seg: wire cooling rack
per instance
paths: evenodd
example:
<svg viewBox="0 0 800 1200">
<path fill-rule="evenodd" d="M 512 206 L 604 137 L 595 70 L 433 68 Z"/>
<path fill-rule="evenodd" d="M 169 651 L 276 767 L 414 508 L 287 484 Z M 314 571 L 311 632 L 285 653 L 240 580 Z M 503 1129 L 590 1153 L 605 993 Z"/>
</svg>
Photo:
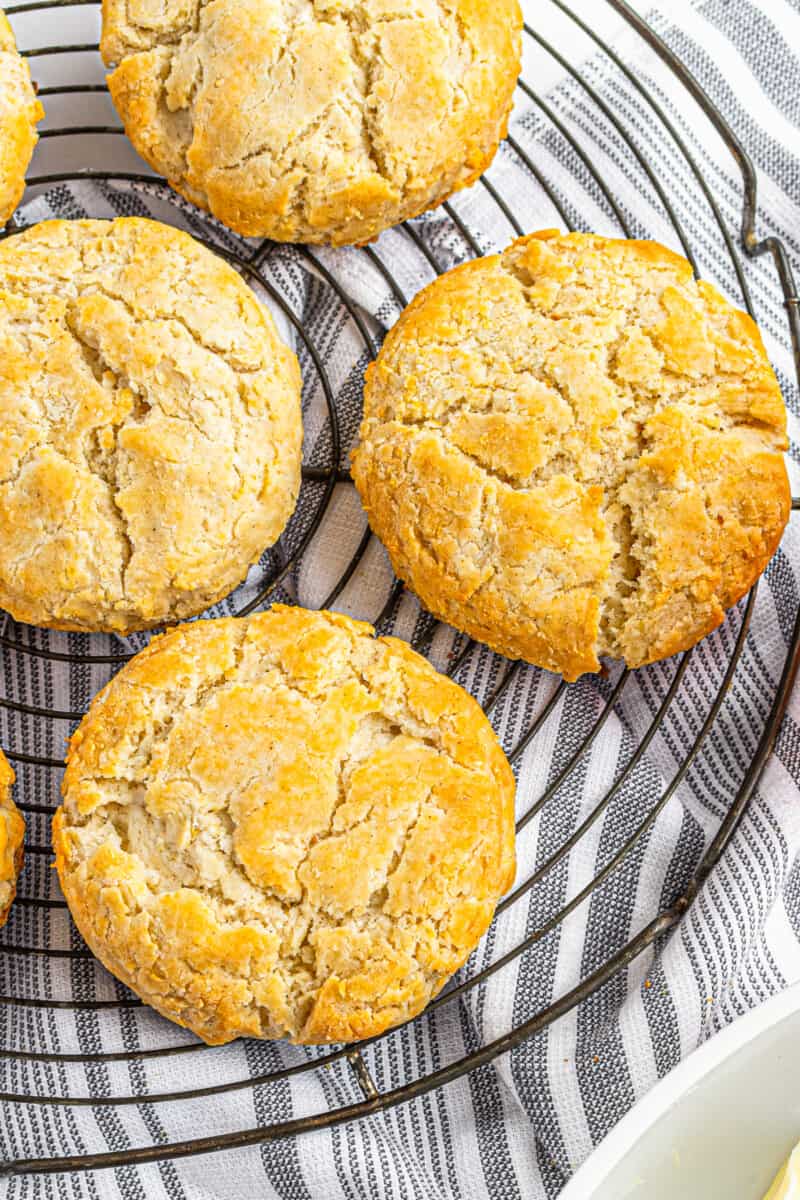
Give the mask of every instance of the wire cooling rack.
<svg viewBox="0 0 800 1200">
<path fill-rule="evenodd" d="M 142 1121 L 149 1143 L 95 1154 L 49 1155 L 0 1163 L 0 1176 L 131 1165 L 249 1145 L 359 1118 L 425 1094 L 509 1051 L 595 992 L 681 919 L 723 853 L 753 794 L 778 732 L 800 661 L 800 613 L 791 632 L 780 685 L 765 699 L 763 720 L 748 769 L 683 894 L 625 945 L 606 956 L 600 946 L 594 970 L 552 1004 L 524 1013 L 505 1034 L 433 1070 L 376 1085 L 365 1060 L 370 1044 L 315 1053 L 297 1050 L 291 1060 L 207 1088 L 192 1087 L 191 1068 L 181 1076 L 177 1065 L 209 1050 L 153 1016 L 153 1035 L 147 1045 L 131 1050 L 124 1032 L 125 1016 L 141 1007 L 135 997 L 106 977 L 105 990 L 90 986 L 88 972 L 100 971 L 68 922 L 63 902 L 50 886 L 49 803 L 21 801 L 29 826 L 28 865 L 0 952 L 14 963 L 15 993 L 0 996 L 6 1016 L 0 1062 L 12 1063 L 27 1087 L 0 1093 L 7 1114 L 17 1105 L 81 1107 L 108 1114 L 127 1105 L 147 1105 L 148 1112 L 236 1090 L 277 1087 L 286 1080 L 339 1063 L 352 1067 L 362 1097 L 296 1118 L 172 1142 L 159 1133 L 157 1120 Z M 720 253 L 727 256 L 751 314 L 753 309 L 743 257 L 772 256 L 783 289 L 800 381 L 800 305 L 785 248 L 779 239 L 756 237 L 756 173 L 740 142 L 685 67 L 624 0 L 598 0 L 615 11 L 679 78 L 732 154 L 742 175 L 744 199 L 740 240 L 727 226 L 703 170 L 660 96 L 651 93 L 607 43 L 564 0 L 547 0 L 548 19 L 525 31 L 526 50 L 565 73 L 581 91 L 585 104 L 624 143 L 631 167 L 654 193 L 688 259 L 696 266 L 695 250 L 666 181 L 653 170 L 641 139 L 572 59 L 576 38 L 618 74 L 669 138 L 715 222 Z M 72 114 L 62 127 L 45 126 L 28 195 L 89 179 L 124 190 L 142 188 L 185 215 L 188 208 L 158 179 L 116 164 L 119 147 L 128 147 L 117 124 L 86 123 L 87 112 L 111 113 L 94 40 L 46 46 L 48 22 L 56 12 L 69 29 L 97 31 L 97 7 L 75 0 L 37 0 L 10 9 L 19 35 L 46 104 Z M 233 608 L 242 615 L 273 600 L 308 552 L 338 488 L 350 482 L 343 458 L 340 399 L 289 291 L 277 286 L 264 269 L 274 246 L 235 238 L 203 214 L 191 209 L 192 232 L 230 260 L 253 285 L 262 289 L 293 331 L 306 367 L 324 399 L 327 432 L 304 470 L 302 518 L 263 562 L 258 586 Z M 8 622 L 0 640 L 7 676 L 28 699 L 24 684 L 37 672 L 35 703 L 0 697 L 8 752 L 23 781 L 43 775 L 52 779 L 61 770 L 60 737 L 80 719 L 82 704 L 73 711 L 53 708 L 49 673 L 67 662 L 84 673 L 82 701 L 88 701 L 93 670 L 117 670 L 130 655 L 121 642 L 70 635 L 58 650 L 41 633 Z M 616 852 L 583 888 L 543 915 L 541 923 L 498 957 L 445 991 L 431 1007 L 454 1004 L 551 933 L 625 864 L 684 781 L 711 735 L 741 658 L 757 594 L 748 597 L 716 691 L 694 742 L 686 747 L 678 771 L 631 824 Z M 642 731 L 618 778 L 552 855 L 501 902 L 500 913 L 523 901 L 592 830 L 645 756 L 672 704 L 680 702 L 690 654 L 678 660 L 651 724 Z M 524 70 L 519 92 L 554 139 L 563 141 L 601 203 L 627 237 L 631 219 L 571 127 L 531 84 Z M 519 819 L 520 831 L 545 809 L 582 764 L 630 681 L 629 671 L 608 679 L 603 707 L 588 733 Z M 376 332 L 315 248 L 294 249 L 322 287 L 334 290 L 363 343 L 365 362 L 378 352 Z M 502 151 L 547 198 L 564 227 L 576 224 L 563 191 L 513 135 Z M 114 1094 L 98 1068 L 123 1063 L 133 1074 L 145 1065 L 169 1066 L 173 1087 Z M 508 749 L 515 764 L 543 733 L 567 686 L 560 684 Z M 48 1031 L 59 1020 L 95 1023 L 93 1050 L 53 1050 Z M 508 238 L 524 232 L 523 217 L 491 171 L 477 186 L 507 224 Z M 495 716 L 526 666 L 497 660 L 484 707 Z M 407 301 L 399 275 L 378 246 L 348 252 L 366 258 L 400 307 Z M 454 201 L 437 216 L 463 244 L 463 256 L 481 254 L 481 243 Z M 405 252 L 438 274 L 446 266 L 413 222 L 403 226 Z M 368 529 L 321 606 L 334 605 L 362 565 L 372 541 Z M 65 962 L 69 996 L 54 998 L 36 967 L 44 960 Z M 381 631 L 391 630 L 404 590 L 396 580 L 376 623 Z M 448 671 L 456 678 L 474 646 L 457 638 Z M 89 1091 L 82 1096 L 64 1082 L 70 1065 L 80 1063 Z M 428 649 L 435 633 L 432 621 L 418 623 L 417 648 Z M 40 753 L 23 752 L 14 742 L 23 729 Z M 39 1067 L 51 1071 L 38 1089 L 30 1083 Z M 558 29 L 557 45 L 540 31 Z M 18 795 L 37 794 L 20 785 Z"/>
</svg>

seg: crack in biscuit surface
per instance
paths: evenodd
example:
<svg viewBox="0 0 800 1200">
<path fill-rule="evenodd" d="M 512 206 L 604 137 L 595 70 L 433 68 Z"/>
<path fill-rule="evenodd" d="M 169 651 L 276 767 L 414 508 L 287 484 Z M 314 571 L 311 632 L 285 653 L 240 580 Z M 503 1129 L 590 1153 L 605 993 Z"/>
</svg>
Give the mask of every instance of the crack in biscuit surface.
<svg viewBox="0 0 800 1200">
<path fill-rule="evenodd" d="M 25 185 L 25 175 L 38 139 L 36 125 L 45 115 L 31 82 L 28 64 L 18 53 L 12 29 L 4 13 L 0 9 L 0 227 L 4 226 L 21 200 Z"/>
<path fill-rule="evenodd" d="M 46 222 L 2 243 L 0 258 L 0 604 L 22 621 L 64 629 L 103 629 L 123 633 L 196 614 L 232 590 L 285 526 L 299 490 L 302 433 L 297 360 L 280 341 L 271 319 L 235 271 L 183 233 L 151 221 L 124 219 L 113 221 Z"/>
<path fill-rule="evenodd" d="M 251 619 L 198 622 L 157 639 L 102 691 L 73 739 L 53 839 L 62 886 L 80 931 L 101 960 L 149 1003 L 213 1043 L 244 1035 L 326 1043 L 370 1036 L 418 1013 L 472 951 L 514 875 L 513 776 L 488 722 L 474 699 L 395 639 L 374 639 L 370 627 L 340 616 L 278 606 Z"/>
<path fill-rule="evenodd" d="M 473 182 L 491 160 L 505 132 L 520 64 L 522 19 L 517 0 L 481 5 L 471 0 L 417 0 L 411 5 L 378 0 L 171 0 L 155 7 L 149 0 L 104 0 L 101 51 L 106 64 L 118 64 L 108 78 L 112 97 L 136 149 L 187 198 L 209 210 L 238 232 L 290 241 L 347 243 L 367 241 L 389 226 L 437 205 L 454 191 Z"/>
<path fill-rule="evenodd" d="M 591 236 L 544 233 L 521 239 L 504 253 L 455 269 L 423 291 L 397 323 L 368 376 L 360 445 L 353 458 L 353 474 L 374 530 L 387 547 L 395 569 L 432 612 L 503 653 L 563 673 L 568 680 L 599 668 L 601 654 L 638 666 L 689 647 L 720 623 L 726 610 L 749 589 L 776 549 L 789 513 L 788 481 L 781 453 L 787 444 L 785 407 L 755 324 L 705 283 L 695 283 L 688 262 L 654 243 L 614 241 Z"/>
</svg>

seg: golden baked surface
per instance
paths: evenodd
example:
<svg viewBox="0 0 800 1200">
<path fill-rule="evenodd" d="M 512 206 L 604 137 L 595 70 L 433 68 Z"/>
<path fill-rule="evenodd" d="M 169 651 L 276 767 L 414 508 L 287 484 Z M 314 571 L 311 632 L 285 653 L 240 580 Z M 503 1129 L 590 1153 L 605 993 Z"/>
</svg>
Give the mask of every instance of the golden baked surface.
<svg viewBox="0 0 800 1200">
<path fill-rule="evenodd" d="M 25 184 L 25 174 L 38 138 L 35 125 L 45 114 L 33 88 L 27 63 L 18 53 L 13 33 L 5 14 L 0 9 L 0 226 L 5 225 L 21 199 Z"/>
<path fill-rule="evenodd" d="M 14 780 L 14 773 L 4 754 L 0 750 L 0 926 L 6 923 L 11 906 L 16 894 L 18 876 L 23 864 L 25 823 L 11 796 L 11 791 Z"/>
<path fill-rule="evenodd" d="M 510 885 L 514 873 L 513 774 L 486 718 L 473 698 L 397 639 L 373 639 L 371 627 L 342 616 L 278 606 L 250 618 L 197 622 L 156 639 L 101 692 L 71 741 L 61 807 L 54 820 L 54 845 L 62 887 L 83 938 L 106 966 L 157 1010 L 215 1044 L 243 1035 L 317 1043 L 365 1038 L 418 1014 L 468 956 L 492 918 L 497 899 Z"/>
<path fill-rule="evenodd" d="M 365 416 L 352 470 L 373 529 L 386 546 L 395 570 L 433 613 L 510 657 L 524 659 L 573 679 L 600 668 L 599 655 L 622 659 L 634 668 L 690 647 L 722 622 L 725 611 L 749 589 L 776 550 L 788 517 L 791 499 L 782 452 L 787 446 L 785 407 L 756 325 L 705 283 L 695 283 L 688 262 L 658 244 L 548 231 L 518 240 L 503 254 L 468 263 L 437 280 L 414 300 L 391 332 L 366 381 Z"/>
<path fill-rule="evenodd" d="M 184 233 L 152 221 L 127 218 L 113 221 L 54 221 L 41 224 L 0 243 L 0 605 L 21 621 L 56 628 L 127 632 L 194 615 L 233 590 L 265 548 L 277 539 L 293 509 L 299 486 L 302 436 L 298 361 L 279 339 L 271 318 L 233 269 Z"/>
<path fill-rule="evenodd" d="M 182 194 L 241 233 L 288 241 L 347 243 L 367 241 L 391 225 L 437 205 L 455 191 L 473 182 L 491 161 L 505 132 L 520 64 L 522 21 L 518 0 L 416 0 L 398 5 L 387 0 L 162 0 L 103 0 L 102 56 L 107 65 L 118 64 L 108 77 L 110 91 L 128 134 L 139 153 Z"/>
</svg>

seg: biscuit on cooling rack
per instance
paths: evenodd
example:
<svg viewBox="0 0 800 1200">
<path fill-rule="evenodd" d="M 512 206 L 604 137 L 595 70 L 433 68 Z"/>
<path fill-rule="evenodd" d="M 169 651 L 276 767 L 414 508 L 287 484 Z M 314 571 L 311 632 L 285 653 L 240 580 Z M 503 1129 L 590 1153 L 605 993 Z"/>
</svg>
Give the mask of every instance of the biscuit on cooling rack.
<svg viewBox="0 0 800 1200">
<path fill-rule="evenodd" d="M 77 925 L 99 960 L 148 1003 L 212 1044 L 246 1036 L 318 1043 L 363 1039 L 417 1015 L 467 957 L 491 921 L 497 900 L 511 884 L 514 870 L 514 775 L 478 702 L 396 638 L 374 638 L 372 627 L 339 615 L 277 606 L 250 618 L 197 622 L 153 640 L 97 697 L 71 742 L 61 806 L 53 823 L 60 882 Z"/>
<path fill-rule="evenodd" d="M 38 139 L 35 124 L 44 117 L 44 110 L 36 97 L 27 63 L 18 53 L 12 29 L 4 13 L 0 9 L 0 226 L 5 225 L 15 210 L 23 194 L 25 183 L 25 175 Z"/>
<path fill-rule="evenodd" d="M 4 754 L 0 750 L 0 927 L 6 923 L 16 892 L 18 876 L 22 868 L 24 852 L 25 821 L 15 804 L 11 794 L 14 781 L 14 773 Z"/>
<path fill-rule="evenodd" d="M 101 51 L 107 66 L 117 64 L 107 83 L 127 132 L 138 152 L 186 198 L 206 209 L 239 233 L 285 241 L 343 244 L 367 242 L 388 227 L 435 206 L 476 179 L 490 163 L 505 132 L 520 66 L 522 22 L 518 1 L 420 0 L 411 8 L 371 0 L 218 0 L 213 4 L 167 0 L 156 8 L 147 0 L 104 0 Z"/>
<path fill-rule="evenodd" d="M 296 357 L 280 342 L 273 321 L 234 269 L 181 231 L 149 220 L 125 218 L 112 221 L 50 221 L 14 235 L 0 244 L 0 580 L 0 605 L 21 621 L 59 629 L 129 632 L 194 615 L 233 590 L 263 551 L 278 538 L 292 512 L 299 489 L 301 453 L 300 376 Z"/>
<path fill-rule="evenodd" d="M 574 680 L 609 656 L 636 667 L 686 649 L 713 630 L 762 572 L 779 543 L 791 506 L 783 452 L 787 446 L 785 406 L 756 325 L 707 284 L 695 282 L 689 262 L 657 244 L 546 231 L 517 241 L 505 253 L 470 262 L 441 277 L 418 296 L 393 328 L 368 376 L 360 445 L 353 458 L 353 474 L 373 529 L 388 549 L 394 569 L 434 614 L 511 658 L 525 659 Z"/>
</svg>

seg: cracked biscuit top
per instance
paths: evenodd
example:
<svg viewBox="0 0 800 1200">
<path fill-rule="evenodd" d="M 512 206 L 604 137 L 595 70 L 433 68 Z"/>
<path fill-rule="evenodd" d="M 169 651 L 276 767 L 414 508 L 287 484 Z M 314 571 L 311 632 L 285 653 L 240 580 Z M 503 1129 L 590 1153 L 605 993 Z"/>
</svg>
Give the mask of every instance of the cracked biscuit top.
<svg viewBox="0 0 800 1200">
<path fill-rule="evenodd" d="M 45 114 L 32 85 L 28 65 L 17 51 L 13 32 L 4 13 L 0 9 L 0 227 L 6 224 L 21 199 L 25 184 L 25 175 L 38 139 L 36 124 Z"/>
<path fill-rule="evenodd" d="M 25 824 L 24 818 L 13 801 L 11 793 L 14 780 L 14 773 L 4 754 L 0 750 L 0 926 L 6 923 L 11 906 L 16 894 L 17 879 L 23 863 Z"/>
<path fill-rule="evenodd" d="M 368 241 L 390 226 L 439 204 L 455 191 L 472 183 L 491 161 L 505 133 L 520 65 L 522 17 L 516 0 L 243 0 L 103 0 L 102 56 L 107 65 L 117 64 L 107 82 L 128 134 L 139 153 L 182 194 L 240 233 L 286 241 L 342 244 Z"/>
<path fill-rule="evenodd" d="M 498 651 L 563 674 L 568 681 L 599 669 L 601 654 L 638 666 L 687 649 L 720 624 L 727 610 L 751 587 L 778 546 L 789 513 L 790 495 L 782 451 L 787 447 L 785 407 L 755 323 L 704 282 L 696 282 L 686 260 L 654 243 L 544 232 L 516 241 L 504 254 L 466 263 L 421 292 L 394 327 L 368 376 L 360 443 L 352 470 L 373 529 L 387 547 L 394 569 L 433 613 Z"/>
<path fill-rule="evenodd" d="M 302 434 L 298 361 L 279 339 L 271 318 L 232 268 L 182 232 L 146 219 L 103 221 L 50 221 L 0 243 L 0 605 L 21 621 L 61 629 L 131 632 L 196 614 L 233 590 L 265 548 L 277 539 L 293 509 L 299 487 Z"/>
<path fill-rule="evenodd" d="M 277 606 L 250 618 L 197 622 L 155 639 L 99 695 L 71 741 L 61 806 L 52 825 L 58 872 L 74 920 L 91 949 L 111 971 L 161 1013 L 215 1044 L 243 1035 L 311 1043 L 364 1039 L 418 1014 L 465 960 L 487 927 L 514 874 L 514 779 L 487 718 L 469 695 L 399 640 L 373 637 L 372 627 L 339 615 Z"/>
</svg>

